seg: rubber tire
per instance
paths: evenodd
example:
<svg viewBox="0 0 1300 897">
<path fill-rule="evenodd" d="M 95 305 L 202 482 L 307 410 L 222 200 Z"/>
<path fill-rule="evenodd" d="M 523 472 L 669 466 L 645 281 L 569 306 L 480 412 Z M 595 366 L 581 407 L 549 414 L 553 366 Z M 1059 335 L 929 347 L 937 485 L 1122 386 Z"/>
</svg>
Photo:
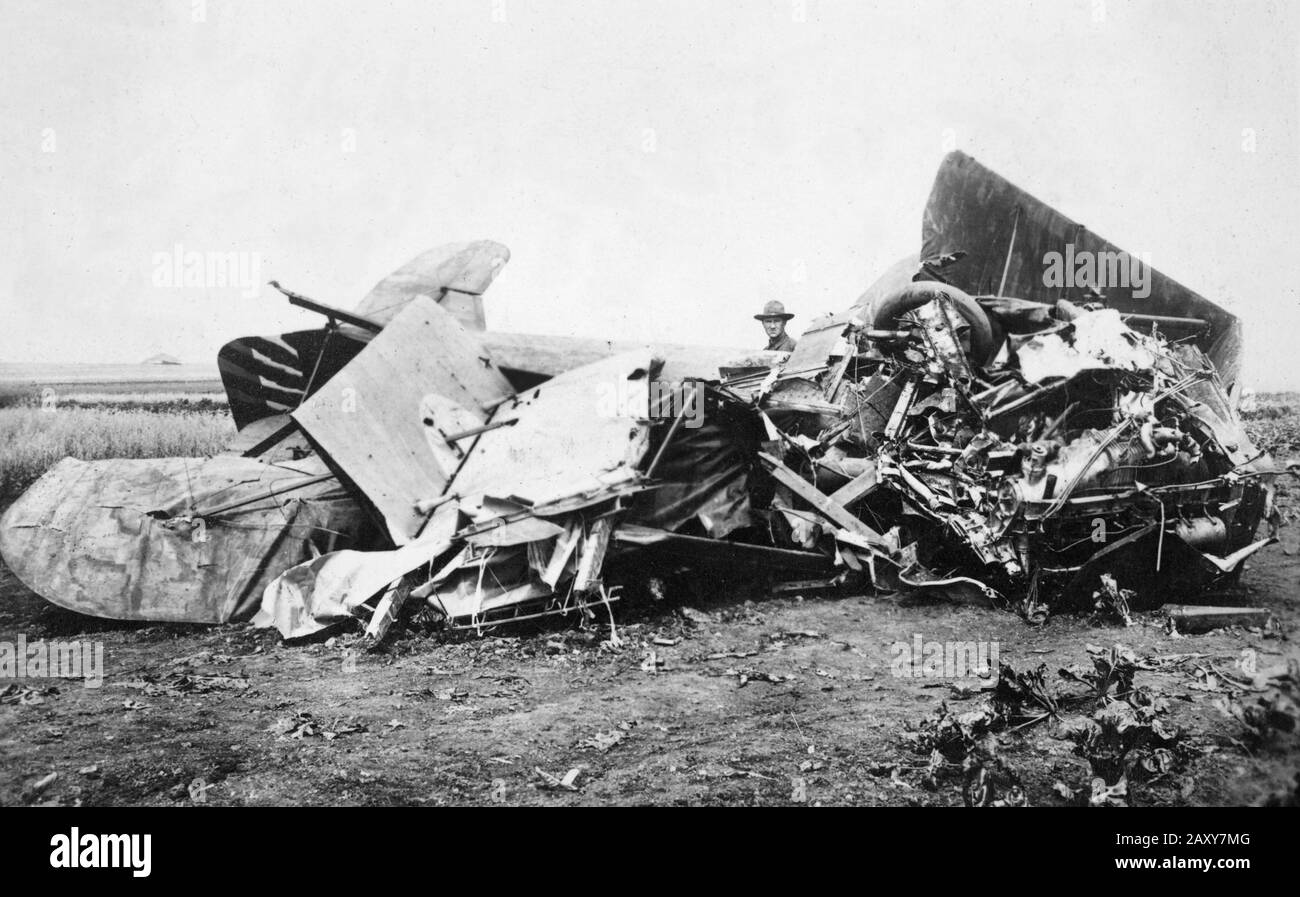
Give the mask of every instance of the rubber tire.
<svg viewBox="0 0 1300 897">
<path fill-rule="evenodd" d="M 915 281 L 883 298 L 872 315 L 872 327 L 879 329 L 893 329 L 903 314 L 942 294 L 948 296 L 971 327 L 971 361 L 982 366 L 992 359 L 997 350 L 998 341 L 995 337 L 990 319 L 987 314 L 972 297 L 955 287 L 935 281 Z"/>
</svg>

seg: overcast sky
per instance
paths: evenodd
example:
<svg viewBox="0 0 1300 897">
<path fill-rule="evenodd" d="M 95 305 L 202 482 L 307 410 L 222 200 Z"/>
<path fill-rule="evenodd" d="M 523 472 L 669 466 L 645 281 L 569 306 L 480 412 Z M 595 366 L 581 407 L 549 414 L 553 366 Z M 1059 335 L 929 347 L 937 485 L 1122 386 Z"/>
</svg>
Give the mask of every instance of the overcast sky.
<svg viewBox="0 0 1300 897">
<path fill-rule="evenodd" d="M 256 253 L 260 277 L 349 308 L 382 276 L 434 244 L 486 237 L 508 244 L 514 256 L 487 296 L 489 328 L 758 347 L 766 340 L 751 316 L 766 298 L 782 298 L 801 322 L 850 304 L 885 266 L 919 247 L 921 210 L 943 153 L 957 147 L 1246 320 L 1249 381 L 1261 388 L 1300 387 L 1300 301 L 1293 244 L 1300 236 L 1300 36 L 1294 4 L 1262 2 L 830 2 L 826 0 L 635 2 L 248 2 L 217 0 L 93 3 L 0 1 L 0 209 L 0 361 L 136 361 L 157 351 L 208 364 L 226 339 L 320 324 L 268 289 L 158 287 L 153 280 L 156 253 Z"/>
</svg>

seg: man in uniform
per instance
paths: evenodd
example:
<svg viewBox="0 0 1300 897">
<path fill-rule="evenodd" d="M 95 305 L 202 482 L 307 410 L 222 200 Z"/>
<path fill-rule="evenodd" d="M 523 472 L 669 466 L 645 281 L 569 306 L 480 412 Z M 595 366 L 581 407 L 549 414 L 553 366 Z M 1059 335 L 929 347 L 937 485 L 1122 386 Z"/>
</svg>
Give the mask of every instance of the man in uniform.
<svg viewBox="0 0 1300 897">
<path fill-rule="evenodd" d="M 795 316 L 786 312 L 781 301 L 771 300 L 764 305 L 762 313 L 754 316 L 756 320 L 760 321 L 769 339 L 765 349 L 772 351 L 790 352 L 794 350 L 797 342 L 786 333 L 786 322 Z"/>
</svg>

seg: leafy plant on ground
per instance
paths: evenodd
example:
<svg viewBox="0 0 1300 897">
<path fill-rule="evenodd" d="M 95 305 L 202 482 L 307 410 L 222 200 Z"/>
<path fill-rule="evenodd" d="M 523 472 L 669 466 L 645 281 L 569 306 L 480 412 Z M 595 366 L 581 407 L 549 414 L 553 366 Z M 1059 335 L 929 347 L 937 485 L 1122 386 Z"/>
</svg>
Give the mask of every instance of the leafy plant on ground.
<svg viewBox="0 0 1300 897">
<path fill-rule="evenodd" d="M 906 743 L 929 758 L 922 783 L 936 789 L 940 780 L 960 768 L 964 801 L 970 806 L 1023 806 L 1028 802 L 1017 773 L 1001 756 L 999 738 L 1061 714 L 1066 709 L 1087 711 L 1064 726 L 1065 736 L 1075 743 L 1075 753 L 1087 760 L 1094 776 L 1086 789 L 1073 789 L 1059 782 L 1057 790 L 1074 802 L 1095 806 L 1127 806 L 1129 782 L 1149 781 L 1180 769 L 1191 754 L 1176 729 L 1164 722 L 1168 701 L 1133 683 L 1139 670 L 1151 668 L 1122 644 L 1106 649 L 1091 645 L 1086 647 L 1092 666 L 1075 665 L 1059 671 L 1060 679 L 1087 687 L 1081 694 L 1058 694 L 1048 681 L 1046 664 L 1020 672 L 1003 662 L 993 694 L 965 713 L 953 713 L 944 702 L 936 716 L 922 721 L 903 735 Z"/>
</svg>

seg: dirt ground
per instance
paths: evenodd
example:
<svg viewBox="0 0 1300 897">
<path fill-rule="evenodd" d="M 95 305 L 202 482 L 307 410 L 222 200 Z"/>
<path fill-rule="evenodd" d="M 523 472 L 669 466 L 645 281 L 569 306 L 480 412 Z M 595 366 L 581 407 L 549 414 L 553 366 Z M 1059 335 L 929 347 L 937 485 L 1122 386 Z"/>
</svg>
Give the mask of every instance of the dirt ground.
<svg viewBox="0 0 1300 897">
<path fill-rule="evenodd" d="M 1166 699 L 1188 757 L 1179 767 L 1129 787 L 1129 805 L 1241 805 L 1286 792 L 1300 767 L 1295 731 L 1253 743 L 1243 725 L 1218 708 L 1243 649 L 1254 649 L 1261 669 L 1296 657 L 1300 526 L 1282 530 L 1282 542 L 1257 555 L 1235 597 L 1274 612 L 1276 627 L 1169 637 L 1158 614 L 1142 614 L 1133 627 L 1064 615 L 1033 628 L 1015 615 L 986 608 L 883 597 L 782 597 L 754 601 L 726 594 L 616 608 L 621 649 L 608 646 L 609 627 L 536 629 L 523 633 L 453 638 L 403 634 L 379 654 L 357 652 L 355 632 L 309 645 L 283 645 L 274 631 L 113 623 L 82 617 L 47 605 L 0 566 L 0 640 L 77 639 L 103 642 L 105 679 L 97 690 L 74 680 L 32 679 L 0 684 L 0 803 L 78 805 L 456 804 L 873 805 L 961 805 L 962 773 L 956 765 L 932 773 L 906 732 L 947 705 L 954 712 L 970 710 L 982 696 L 961 682 L 892 676 L 893 644 L 914 639 L 998 642 L 1000 659 L 1018 670 L 1086 663 L 1085 645 L 1126 645 L 1141 657 L 1204 654 L 1194 662 L 1139 672 L 1137 682 Z M 1057 720 L 1002 734 L 1002 760 L 1016 772 L 1031 805 L 1066 804 L 1054 786 L 1086 787 L 1092 774 Z M 1197 665 L 1225 676 L 1196 676 Z"/>
</svg>

